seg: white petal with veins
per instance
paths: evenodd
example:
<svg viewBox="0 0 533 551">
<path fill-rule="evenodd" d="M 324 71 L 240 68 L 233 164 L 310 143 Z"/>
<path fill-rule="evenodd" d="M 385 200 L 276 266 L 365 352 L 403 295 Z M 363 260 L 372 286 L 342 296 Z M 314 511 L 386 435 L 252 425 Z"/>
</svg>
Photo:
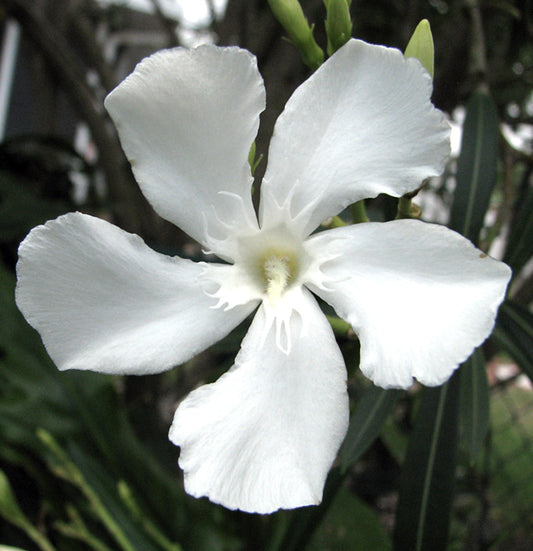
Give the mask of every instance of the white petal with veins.
<svg viewBox="0 0 533 551">
<path fill-rule="evenodd" d="M 159 214 L 182 229 L 195 239 L 224 258 L 231 258 L 231 242 L 217 248 L 217 242 L 248 228 L 258 228 L 251 200 L 251 179 L 248 154 L 259 125 L 259 115 L 265 105 L 265 91 L 255 58 L 247 51 L 233 47 L 223 48 L 206 45 L 190 50 L 179 48 L 158 52 L 142 61 L 136 68 L 106 99 L 105 104 L 117 127 L 122 144 L 142 191 Z"/>
<path fill-rule="evenodd" d="M 400 196 L 419 187 L 424 179 L 441 173 L 450 151 L 450 128 L 442 113 L 431 104 L 432 80 L 418 60 L 404 58 L 399 50 L 373 45 L 353 39 L 340 49 L 295 91 L 276 123 L 269 151 L 268 165 L 262 186 L 260 217 L 262 226 L 278 220 L 279 206 L 290 202 L 291 216 L 295 217 L 313 205 L 313 209 L 300 219 L 303 234 L 308 234 L 326 218 L 337 214 L 351 203 L 383 193 Z"/>
<path fill-rule="evenodd" d="M 84 369 L 116 374 L 145 374 L 163 371 L 186 361 L 226 335 L 252 312 L 258 301 L 249 301 L 228 311 L 215 308 L 216 300 L 206 294 L 199 281 L 205 266 L 188 260 L 162 255 L 151 250 L 138 236 L 130 234 L 100 219 L 78 213 L 65 215 L 33 230 L 19 247 L 18 277 L 16 301 L 27 320 L 40 333 L 47 350 L 59 369 Z"/>
<path fill-rule="evenodd" d="M 415 378 L 425 385 L 438 385 L 447 380 L 452 373 L 492 331 L 498 306 L 504 298 L 511 271 L 506 265 L 485 255 L 462 236 L 444 227 L 413 220 L 400 220 L 386 223 L 364 223 L 321 232 L 309 239 L 306 245 L 311 254 L 320 257 L 320 250 L 339 254 L 336 258 L 322 265 L 321 288 L 312 281 L 308 283 L 309 288 L 334 307 L 340 317 L 350 322 L 361 342 L 360 369 L 379 386 L 408 388 Z"/>
<path fill-rule="evenodd" d="M 299 311 L 290 320 L 293 338 L 290 354 L 283 353 L 276 344 L 275 326 L 268 326 L 263 305 L 259 310 L 244 340 L 234 366 L 215 383 L 203 386 L 192 392 L 179 406 L 170 433 L 170 439 L 181 447 L 180 464 L 185 473 L 186 492 L 198 497 L 204 496 L 231 509 L 262 513 L 320 503 L 325 479 L 347 430 L 348 418 L 348 402 L 344 363 L 330 326 L 312 296 L 306 291 L 296 305 Z M 307 328 L 302 330 L 302 318 Z"/>
</svg>

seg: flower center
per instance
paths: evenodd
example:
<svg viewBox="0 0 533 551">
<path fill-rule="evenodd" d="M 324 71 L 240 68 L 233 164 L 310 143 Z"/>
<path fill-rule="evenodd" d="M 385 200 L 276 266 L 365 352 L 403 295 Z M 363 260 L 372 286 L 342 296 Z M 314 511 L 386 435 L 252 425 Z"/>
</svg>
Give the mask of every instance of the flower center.
<svg viewBox="0 0 533 551">
<path fill-rule="evenodd" d="M 273 309 L 277 311 L 282 305 L 285 296 L 301 284 L 302 278 L 309 266 L 311 260 L 305 251 L 301 239 L 284 226 L 266 229 L 250 235 L 241 237 L 238 242 L 239 248 L 234 262 L 243 275 L 243 280 L 256 299 L 260 299 Z"/>
<path fill-rule="evenodd" d="M 273 305 L 277 304 L 283 293 L 291 282 L 295 275 L 296 267 L 294 259 L 288 254 L 272 252 L 274 253 L 267 253 L 263 262 L 263 274 L 266 294 L 268 298 Z"/>
</svg>

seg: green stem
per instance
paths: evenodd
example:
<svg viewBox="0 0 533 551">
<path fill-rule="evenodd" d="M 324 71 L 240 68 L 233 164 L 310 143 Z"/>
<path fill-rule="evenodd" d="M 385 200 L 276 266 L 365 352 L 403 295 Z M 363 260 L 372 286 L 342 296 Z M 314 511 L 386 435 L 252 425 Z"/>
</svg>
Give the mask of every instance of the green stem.
<svg viewBox="0 0 533 551">
<path fill-rule="evenodd" d="M 55 549 L 46 537 L 36 528 L 33 525 L 20 508 L 16 497 L 12 489 L 7 475 L 0 468 L 0 518 L 3 517 L 9 522 L 21 529 L 42 551 L 55 551 Z"/>
<path fill-rule="evenodd" d="M 335 335 L 339 337 L 351 337 L 355 335 L 351 326 L 349 323 L 335 316 L 328 315 L 327 318 L 333 330 Z"/>
<path fill-rule="evenodd" d="M 324 221 L 326 222 L 322 223 L 322 227 L 330 229 L 330 228 L 334 228 L 346 226 L 348 224 L 338 216 L 334 216 Z"/>
<path fill-rule="evenodd" d="M 143 513 L 134 497 L 131 489 L 124 480 L 120 480 L 117 486 L 118 492 L 120 497 L 134 519 L 141 524 L 146 533 L 165 551 L 182 551 L 182 547 L 177 543 L 170 541 L 148 517 Z"/>
<path fill-rule="evenodd" d="M 34 543 L 43 551 L 56 551 L 55 548 L 45 536 L 30 524 L 25 523 L 24 525 L 18 525 Z"/>
<path fill-rule="evenodd" d="M 56 522 L 55 525 L 56 529 L 66 536 L 83 542 L 94 551 L 112 551 L 109 547 L 92 535 L 87 528 L 81 516 L 73 506 L 67 504 L 67 513 L 71 521 L 70 525 L 61 521 Z"/>
<path fill-rule="evenodd" d="M 59 476 L 67 480 L 79 488 L 89 502 L 93 511 L 97 515 L 123 551 L 136 551 L 119 525 L 114 519 L 96 493 L 87 482 L 83 474 L 59 445 L 52 435 L 43 429 L 38 429 L 37 433 L 39 438 L 55 456 L 60 463 L 53 471 Z"/>
<path fill-rule="evenodd" d="M 364 200 L 361 200 L 351 205 L 350 210 L 351 210 L 352 218 L 354 224 L 358 223 L 369 222 L 369 218 L 367 217 Z"/>
<path fill-rule="evenodd" d="M 411 197 L 407 196 L 399 197 L 396 219 L 419 219 L 421 216 L 421 208 L 417 205 L 413 203 Z"/>
</svg>

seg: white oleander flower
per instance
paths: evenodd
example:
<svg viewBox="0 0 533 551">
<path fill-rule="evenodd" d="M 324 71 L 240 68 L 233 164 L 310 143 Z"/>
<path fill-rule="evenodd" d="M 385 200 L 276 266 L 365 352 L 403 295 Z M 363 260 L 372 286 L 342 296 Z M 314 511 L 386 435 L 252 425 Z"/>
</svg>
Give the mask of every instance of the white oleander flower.
<svg viewBox="0 0 533 551">
<path fill-rule="evenodd" d="M 178 406 L 169 437 L 179 447 L 186 490 L 232 509 L 261 513 L 319 503 L 327 474 L 346 433 L 349 415 L 345 365 L 333 333 L 313 294 L 330 304 L 353 327 L 361 342 L 361 371 L 377 385 L 407 388 L 415 378 L 425 385 L 441 385 L 490 333 L 511 272 L 505 265 L 481 254 L 468 240 L 443 227 L 412 220 L 358 224 L 311 234 L 322 222 L 356 201 L 383 193 L 397 197 L 417 188 L 424 179 L 441 173 L 449 151 L 449 127 L 442 114 L 430 104 L 431 79 L 416 59 L 405 59 L 399 51 L 351 39 L 296 90 L 276 124 L 269 151 L 258 218 L 252 205 L 248 156 L 265 102 L 265 91 L 253 56 L 242 49 L 205 46 L 190 50 L 180 48 L 159 52 L 143 61 L 106 99 L 106 106 L 118 129 L 121 141 L 143 193 L 162 217 L 175 224 L 226 263 L 198 263 L 153 252 L 142 240 L 102 220 L 79 213 L 67 214 L 34 229 L 20 246 L 16 300 L 29 323 L 39 331 L 50 355 L 60 369 L 83 369 L 115 374 L 154 374 L 184 362 L 223 337 L 257 309 L 233 367 L 216 382 L 196 389 Z"/>
</svg>

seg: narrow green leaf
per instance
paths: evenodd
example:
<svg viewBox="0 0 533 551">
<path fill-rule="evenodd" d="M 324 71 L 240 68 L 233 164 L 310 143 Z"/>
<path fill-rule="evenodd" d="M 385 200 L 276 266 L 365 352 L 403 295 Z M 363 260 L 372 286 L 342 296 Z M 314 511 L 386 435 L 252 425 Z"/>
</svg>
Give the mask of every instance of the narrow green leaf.
<svg viewBox="0 0 533 551">
<path fill-rule="evenodd" d="M 533 314 L 525 308 L 521 306 L 509 299 L 502 304 L 499 311 L 496 327 L 492 337 L 514 358 L 527 376 L 533 381 Z"/>
<path fill-rule="evenodd" d="M 488 431 L 490 411 L 489 400 L 489 387 L 487 378 L 485 358 L 482 349 L 478 348 L 462 367 L 460 372 L 461 384 L 461 398 L 460 411 L 462 435 L 465 441 L 471 463 L 474 462 L 482 448 Z"/>
<path fill-rule="evenodd" d="M 512 227 L 508 242 L 504 260 L 513 270 L 516 275 L 524 266 L 529 260 L 533 254 L 533 188 L 529 188 L 527 194 L 516 219 Z"/>
<path fill-rule="evenodd" d="M 446 551 L 451 509 L 453 501 L 458 431 L 459 378 L 457 372 L 448 383 L 436 388 L 429 388 L 425 390 L 410 440 L 400 483 L 400 490 L 394 530 L 394 551 Z"/>
<path fill-rule="evenodd" d="M 372 385 L 367 389 L 350 420 L 348 432 L 340 452 L 341 469 L 346 470 L 354 464 L 372 444 L 378 436 L 383 424 L 404 392 L 396 389 L 385 389 Z"/>
<path fill-rule="evenodd" d="M 491 194 L 496 180 L 497 170 L 498 137 L 499 129 L 497 112 L 493 100 L 486 94 L 480 92 L 473 95 L 466 107 L 466 117 L 464 123 L 460 154 L 457 163 L 457 179 L 454 200 L 451 211 L 449 227 L 464 235 L 475 243 L 479 242 L 479 236 L 488 207 Z"/>
</svg>

